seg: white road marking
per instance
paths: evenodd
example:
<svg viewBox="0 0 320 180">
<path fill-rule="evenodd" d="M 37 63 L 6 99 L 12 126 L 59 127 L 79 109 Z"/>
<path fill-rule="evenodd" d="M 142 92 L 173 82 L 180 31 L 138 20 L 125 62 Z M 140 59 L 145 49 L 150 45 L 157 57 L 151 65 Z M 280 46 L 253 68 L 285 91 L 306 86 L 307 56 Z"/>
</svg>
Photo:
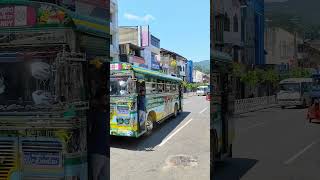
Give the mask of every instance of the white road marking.
<svg viewBox="0 0 320 180">
<path fill-rule="evenodd" d="M 199 114 L 201 114 L 207 110 L 208 108 L 207 106 L 206 108 L 199 112 Z"/>
<path fill-rule="evenodd" d="M 246 128 L 243 128 L 239 131 L 246 131 L 253 128 L 265 125 L 267 123 L 258 123 L 256 124 L 255 124 Z"/>
<path fill-rule="evenodd" d="M 184 124 L 184 125 L 179 128 L 167 138 L 162 141 L 158 146 L 161 147 L 162 146 L 167 142 L 176 134 L 181 130 L 193 120 L 194 119 L 191 119 Z"/>
<path fill-rule="evenodd" d="M 291 163 L 295 160 L 300 156 L 314 145 L 318 143 L 319 141 L 320 140 L 316 141 L 315 141 L 310 144 L 303 149 L 299 152 L 283 163 L 287 165 Z"/>
</svg>

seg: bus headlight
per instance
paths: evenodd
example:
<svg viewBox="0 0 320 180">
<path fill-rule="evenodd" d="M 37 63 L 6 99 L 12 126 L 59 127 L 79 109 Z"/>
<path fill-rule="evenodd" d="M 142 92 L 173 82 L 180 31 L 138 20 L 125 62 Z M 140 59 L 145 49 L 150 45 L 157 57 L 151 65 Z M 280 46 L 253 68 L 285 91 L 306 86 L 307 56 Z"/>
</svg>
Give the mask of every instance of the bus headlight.
<svg viewBox="0 0 320 180">
<path fill-rule="evenodd" d="M 124 122 L 126 125 L 129 125 L 130 121 L 129 119 L 125 119 Z"/>
</svg>

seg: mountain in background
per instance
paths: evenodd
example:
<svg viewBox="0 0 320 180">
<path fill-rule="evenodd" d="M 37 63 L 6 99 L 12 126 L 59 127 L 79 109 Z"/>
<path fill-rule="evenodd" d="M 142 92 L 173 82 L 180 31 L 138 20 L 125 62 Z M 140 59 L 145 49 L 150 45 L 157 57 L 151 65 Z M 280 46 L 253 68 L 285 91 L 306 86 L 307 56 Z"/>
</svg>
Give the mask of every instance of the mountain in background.
<svg viewBox="0 0 320 180">
<path fill-rule="evenodd" d="M 265 11 L 266 19 L 270 19 L 272 21 L 267 22 L 269 26 L 274 26 L 281 27 L 285 29 L 290 32 L 297 31 L 301 36 L 305 36 L 305 38 L 310 39 L 315 39 L 320 37 L 319 30 L 320 32 L 320 20 L 319 22 L 320 14 L 319 8 L 320 6 L 320 0 L 289 0 L 284 2 L 265 2 Z"/>
<path fill-rule="evenodd" d="M 208 60 L 204 60 L 206 61 L 193 62 L 193 68 L 196 70 L 198 70 L 206 74 L 210 74 L 210 61 Z"/>
</svg>

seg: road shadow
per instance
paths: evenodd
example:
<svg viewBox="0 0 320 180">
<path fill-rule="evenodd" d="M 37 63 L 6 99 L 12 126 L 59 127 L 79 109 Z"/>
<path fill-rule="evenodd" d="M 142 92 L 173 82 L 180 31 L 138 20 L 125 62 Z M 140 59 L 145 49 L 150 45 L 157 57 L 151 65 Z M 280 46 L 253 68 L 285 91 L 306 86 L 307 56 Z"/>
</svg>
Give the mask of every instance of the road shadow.
<svg viewBox="0 0 320 180">
<path fill-rule="evenodd" d="M 122 149 L 126 149 L 136 151 L 153 151 L 153 148 L 160 144 L 184 119 L 191 113 L 189 112 L 182 112 L 175 118 L 170 118 L 166 120 L 160 124 L 157 124 L 155 128 L 153 130 L 152 134 L 148 136 L 142 136 L 138 138 L 123 137 L 111 136 L 111 140 L 110 147 Z"/>
<path fill-rule="evenodd" d="M 289 106 L 291 107 L 287 107 L 283 109 L 293 109 L 291 110 L 296 109 L 308 109 L 306 107 L 294 106 Z"/>
<path fill-rule="evenodd" d="M 254 167 L 254 165 L 259 161 L 254 159 L 240 158 L 232 158 L 230 159 L 225 159 L 227 160 L 221 162 L 217 162 L 214 169 L 214 180 L 240 180 L 250 169 Z"/>
</svg>

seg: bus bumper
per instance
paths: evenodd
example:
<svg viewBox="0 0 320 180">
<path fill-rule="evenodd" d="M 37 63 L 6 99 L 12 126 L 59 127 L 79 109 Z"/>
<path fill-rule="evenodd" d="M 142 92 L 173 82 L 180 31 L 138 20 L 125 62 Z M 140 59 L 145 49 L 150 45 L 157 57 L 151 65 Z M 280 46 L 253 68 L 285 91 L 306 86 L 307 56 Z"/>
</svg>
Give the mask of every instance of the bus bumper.
<svg viewBox="0 0 320 180">
<path fill-rule="evenodd" d="M 114 136 L 118 136 L 131 137 L 139 137 L 138 133 L 134 131 L 128 130 L 110 130 L 110 135 Z"/>
<path fill-rule="evenodd" d="M 299 100 L 292 100 L 288 101 L 278 100 L 278 104 L 281 106 L 298 106 L 303 105 L 303 102 Z"/>
</svg>

